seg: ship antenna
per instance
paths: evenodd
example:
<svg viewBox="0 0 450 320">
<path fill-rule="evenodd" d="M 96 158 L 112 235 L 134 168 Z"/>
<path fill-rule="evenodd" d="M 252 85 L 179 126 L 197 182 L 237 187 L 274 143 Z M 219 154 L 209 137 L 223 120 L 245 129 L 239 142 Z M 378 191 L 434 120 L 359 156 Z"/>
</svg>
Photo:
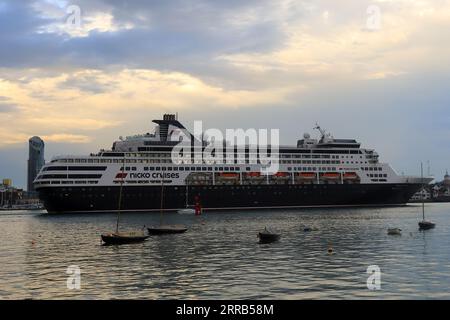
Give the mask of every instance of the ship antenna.
<svg viewBox="0 0 450 320">
<path fill-rule="evenodd" d="M 422 208 L 423 220 L 425 220 L 425 208 L 424 197 L 425 197 L 424 193 L 425 189 L 424 185 L 423 168 L 423 164 L 421 161 L 421 176 L 422 192 Z"/>
<path fill-rule="evenodd" d="M 125 154 L 122 163 L 121 177 L 120 184 L 119 196 L 118 211 L 116 226 L 116 234 L 118 234 L 119 230 L 119 222 L 121 210 L 122 194 L 123 190 L 124 176 L 125 158 Z"/>
<path fill-rule="evenodd" d="M 326 131 L 320 127 L 318 123 L 316 121 L 316 127 L 313 128 L 316 129 L 321 133 L 321 137 L 324 138 L 326 135 Z"/>
</svg>

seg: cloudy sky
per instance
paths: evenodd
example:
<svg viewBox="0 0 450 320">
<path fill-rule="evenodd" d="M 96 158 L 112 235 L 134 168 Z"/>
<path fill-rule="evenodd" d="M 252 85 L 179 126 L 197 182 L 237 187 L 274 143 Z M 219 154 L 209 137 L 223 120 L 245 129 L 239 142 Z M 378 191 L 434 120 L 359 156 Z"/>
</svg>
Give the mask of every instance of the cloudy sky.
<svg viewBox="0 0 450 320">
<path fill-rule="evenodd" d="M 400 173 L 418 174 L 421 161 L 430 161 L 432 173 L 441 178 L 450 162 L 450 0 L 283 0 L 273 1 L 139 0 L 133 1 L 111 0 L 28 0 L 0 0 L 0 177 L 11 177 L 18 186 L 26 185 L 27 139 L 36 134 L 46 141 L 46 159 L 58 154 L 83 154 L 109 147 L 118 136 L 152 131 L 151 121 L 168 112 L 178 112 L 181 120 L 190 128 L 195 120 L 204 120 L 204 127 L 227 128 L 279 128 L 282 144 L 292 144 L 306 132 L 311 132 L 316 120 L 337 137 L 358 139 L 365 147 L 374 148 Z"/>
</svg>

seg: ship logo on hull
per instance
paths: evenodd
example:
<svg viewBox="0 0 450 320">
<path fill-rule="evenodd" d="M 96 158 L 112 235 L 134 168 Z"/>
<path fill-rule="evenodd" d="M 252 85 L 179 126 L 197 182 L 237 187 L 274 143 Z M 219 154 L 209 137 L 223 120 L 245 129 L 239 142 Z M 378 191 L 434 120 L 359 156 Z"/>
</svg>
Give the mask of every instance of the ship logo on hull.
<svg viewBox="0 0 450 320">
<path fill-rule="evenodd" d="M 162 179 L 160 178 L 167 179 L 178 179 L 179 177 L 179 173 L 165 173 L 155 172 L 151 173 L 147 172 L 145 173 L 141 173 L 137 172 L 139 173 L 130 173 L 130 179 Z M 116 175 L 115 179 L 123 179 L 127 178 L 128 174 L 129 173 L 123 173 L 121 172 Z"/>
<path fill-rule="evenodd" d="M 125 173 L 121 172 L 117 174 L 115 178 L 118 179 L 125 179 L 127 177 L 128 173 Z"/>
<path fill-rule="evenodd" d="M 143 179 L 141 178 L 149 179 L 153 178 L 154 179 L 162 179 L 160 178 L 167 179 L 178 179 L 179 177 L 179 173 L 165 173 L 155 172 L 151 173 L 147 172 L 148 173 L 130 173 L 130 178 L 133 179 Z"/>
</svg>

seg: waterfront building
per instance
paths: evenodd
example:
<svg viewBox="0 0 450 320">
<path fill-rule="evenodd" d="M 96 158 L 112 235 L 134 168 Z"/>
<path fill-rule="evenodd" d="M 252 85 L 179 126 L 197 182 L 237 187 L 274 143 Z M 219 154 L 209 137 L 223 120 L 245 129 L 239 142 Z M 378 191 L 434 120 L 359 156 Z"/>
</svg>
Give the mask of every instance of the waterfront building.
<svg viewBox="0 0 450 320">
<path fill-rule="evenodd" d="M 429 189 L 428 187 L 424 187 L 414 194 L 411 199 L 412 202 L 422 200 L 429 200 L 432 198 L 432 194 Z"/>
<path fill-rule="evenodd" d="M 12 186 L 12 180 L 10 179 L 3 179 L 1 183 L 0 184 L 0 208 L 6 208 L 11 207 L 23 199 L 23 190 L 21 189 L 16 188 Z"/>
</svg>

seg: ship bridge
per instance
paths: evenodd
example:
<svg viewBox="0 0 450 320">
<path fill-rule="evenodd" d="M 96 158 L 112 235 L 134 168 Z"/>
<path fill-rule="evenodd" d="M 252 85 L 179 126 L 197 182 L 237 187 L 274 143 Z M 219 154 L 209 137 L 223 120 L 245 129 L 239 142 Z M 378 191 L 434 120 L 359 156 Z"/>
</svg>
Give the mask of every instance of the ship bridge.
<svg viewBox="0 0 450 320">
<path fill-rule="evenodd" d="M 298 148 L 337 148 L 356 149 L 360 149 L 360 143 L 353 139 L 335 139 L 331 134 L 326 132 L 326 129 L 321 128 L 317 123 L 315 129 L 319 131 L 321 136 L 319 140 L 312 139 L 308 133 L 305 133 L 302 140 L 298 140 L 297 145 Z"/>
<path fill-rule="evenodd" d="M 112 152 L 135 152 L 148 151 L 146 146 L 155 146 L 155 145 L 163 147 L 165 146 L 172 147 L 181 141 L 186 136 L 190 138 L 193 142 L 194 137 L 177 119 L 176 115 L 172 114 L 165 114 L 162 119 L 153 120 L 152 122 L 157 125 L 153 134 L 148 133 L 139 135 L 129 136 L 125 138 L 119 136 L 119 141 L 114 142 L 112 148 Z"/>
</svg>

